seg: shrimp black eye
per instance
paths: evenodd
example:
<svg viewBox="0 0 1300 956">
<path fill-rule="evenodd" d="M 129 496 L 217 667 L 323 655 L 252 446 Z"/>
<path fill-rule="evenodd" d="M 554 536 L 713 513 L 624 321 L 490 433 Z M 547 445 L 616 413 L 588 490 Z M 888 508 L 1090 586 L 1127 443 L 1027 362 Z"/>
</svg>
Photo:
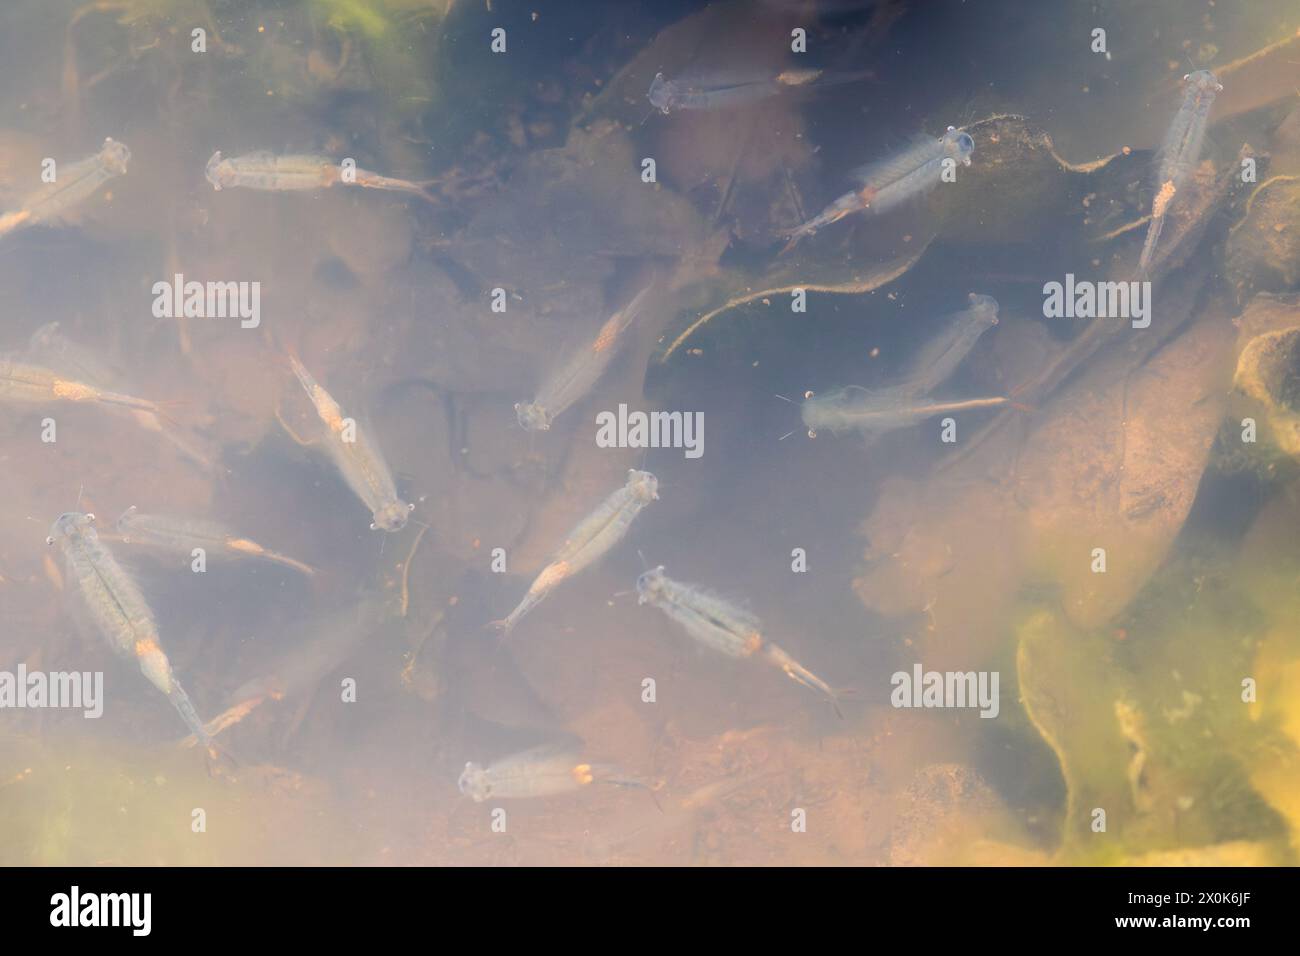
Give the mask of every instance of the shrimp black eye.
<svg viewBox="0 0 1300 956">
<path fill-rule="evenodd" d="M 54 545 L 56 539 L 52 536 L 46 536 L 45 543 L 50 546 Z"/>
</svg>

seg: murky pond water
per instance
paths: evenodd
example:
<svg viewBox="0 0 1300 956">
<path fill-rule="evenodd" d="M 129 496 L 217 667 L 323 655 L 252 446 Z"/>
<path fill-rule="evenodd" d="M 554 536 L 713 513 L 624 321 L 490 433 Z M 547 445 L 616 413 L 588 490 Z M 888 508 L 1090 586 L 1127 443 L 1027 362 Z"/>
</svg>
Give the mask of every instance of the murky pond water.
<svg viewBox="0 0 1300 956">
<path fill-rule="evenodd" d="M 1300 558 L 1294 533 L 1300 514 L 1300 18 L 1285 0 L 1066 4 L 813 0 L 583 4 L 461 0 L 13 0 L 0 11 L 0 856 L 4 864 L 1293 864 L 1300 849 Z"/>
</svg>

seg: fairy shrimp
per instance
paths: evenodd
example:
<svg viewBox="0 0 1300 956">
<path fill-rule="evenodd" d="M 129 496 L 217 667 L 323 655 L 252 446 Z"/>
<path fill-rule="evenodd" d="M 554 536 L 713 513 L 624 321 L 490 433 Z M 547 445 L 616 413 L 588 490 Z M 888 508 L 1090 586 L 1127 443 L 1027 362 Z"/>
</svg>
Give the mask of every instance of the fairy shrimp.
<svg viewBox="0 0 1300 956">
<path fill-rule="evenodd" d="M 277 155 L 267 151 L 256 151 L 234 157 L 225 157 L 219 149 L 209 159 L 205 168 L 205 176 L 216 192 L 228 188 L 243 188 L 261 191 L 307 191 L 328 188 L 339 185 L 408 193 L 435 204 L 439 200 L 428 190 L 434 181 L 417 182 L 386 176 L 357 167 L 347 167 L 325 156 L 302 154 Z"/>
<path fill-rule="evenodd" d="M 950 125 L 943 136 L 937 140 L 925 138 L 906 150 L 878 162 L 861 167 L 849 175 L 860 184 L 857 188 L 840 196 L 815 217 L 799 226 L 789 234 L 789 240 L 782 252 L 786 252 L 802 239 L 853 213 L 881 214 L 927 192 L 939 183 L 947 162 L 970 166 L 975 140 L 967 133 Z"/>
<path fill-rule="evenodd" d="M 529 611 L 543 600 L 556 586 L 597 562 L 626 535 L 633 521 L 645 506 L 658 498 L 656 477 L 652 473 L 630 469 L 626 483 L 611 494 L 573 529 L 547 565 L 538 575 L 516 608 L 505 618 L 492 624 L 508 634 Z"/>
<path fill-rule="evenodd" d="M 523 799 L 547 797 L 579 790 L 598 782 L 619 786 L 653 790 L 649 784 L 629 775 L 614 765 L 588 762 L 582 758 L 578 749 L 568 745 L 544 745 L 505 757 L 486 766 L 468 761 L 457 780 L 459 790 L 478 804 L 489 799 Z"/>
<path fill-rule="evenodd" d="M 529 431 L 547 431 L 558 416 L 586 395 L 605 372 L 625 341 L 625 332 L 639 316 L 653 287 L 653 283 L 644 288 L 626 305 L 606 320 L 591 343 L 575 352 L 545 381 L 532 402 L 514 404 L 520 426 Z"/>
<path fill-rule="evenodd" d="M 75 379 L 95 388 L 118 384 L 119 374 L 91 349 L 74 342 L 63 334 L 58 321 L 51 321 L 39 327 L 30 337 L 28 347 L 22 356 L 24 362 L 41 366 L 54 375 L 64 380 Z M 142 428 L 162 435 L 185 456 L 206 469 L 214 464 L 211 455 L 196 444 L 195 438 L 174 427 L 164 427 L 164 421 L 174 426 L 166 417 L 151 409 L 140 407 L 130 407 L 131 415 Z"/>
<path fill-rule="evenodd" d="M 662 565 L 642 573 L 637 580 L 638 605 L 649 604 L 660 609 L 700 644 L 726 656 L 739 659 L 756 657 L 779 669 L 794 681 L 823 695 L 839 715 L 838 696 L 829 685 L 764 636 L 762 623 L 756 616 L 727 600 L 703 589 L 668 578 Z"/>
<path fill-rule="evenodd" d="M 85 201 L 109 180 L 126 173 L 131 154 L 126 145 L 107 137 L 97 154 L 62 167 L 55 167 L 56 174 L 53 182 L 45 184 L 25 198 L 18 209 L 0 216 L 0 237 L 19 228 L 46 223 L 57 219 Z"/>
<path fill-rule="evenodd" d="M 59 545 L 64 555 L 69 585 L 78 593 L 92 620 L 116 654 L 126 659 L 135 661 L 146 678 L 167 697 L 193 734 L 211 751 L 211 740 L 188 695 L 177 679 L 169 661 L 162 649 L 154 615 L 138 585 L 99 537 L 93 525 L 94 515 L 69 511 L 54 521 L 47 543 Z"/>
<path fill-rule="evenodd" d="M 116 528 L 125 543 L 144 545 L 188 555 L 196 546 L 210 553 L 223 554 L 234 557 L 251 557 L 279 564 L 309 576 L 316 574 L 316 569 L 300 561 L 266 548 L 252 540 L 238 535 L 215 522 L 200 519 L 140 513 L 134 504 L 117 519 Z"/>
<path fill-rule="evenodd" d="M 278 635 L 285 649 L 260 666 L 257 674 L 242 684 L 229 696 L 225 709 L 206 724 L 207 733 L 213 737 L 241 721 L 263 704 L 314 692 L 322 679 L 379 632 L 390 617 L 390 604 L 385 598 L 374 594 L 367 594 L 341 608 L 314 614 L 285 634 Z M 183 746 L 193 746 L 195 739 L 192 735 L 181 742 Z"/>
<path fill-rule="evenodd" d="M 812 438 L 822 429 L 834 432 L 856 430 L 868 435 L 878 435 L 910 426 L 938 415 L 1015 404 L 1009 397 L 999 396 L 958 400 L 938 400 L 919 396 L 911 387 L 901 386 L 872 390 L 857 386 L 849 386 L 831 393 L 807 398 L 801 406 L 802 420 Z"/>
<path fill-rule="evenodd" d="M 826 87 L 854 82 L 869 76 L 869 72 L 831 73 L 818 69 L 787 69 L 774 74 L 770 72 L 718 72 L 690 74 L 667 80 L 661 72 L 655 75 L 647 95 L 652 106 L 664 114 L 682 110 L 702 111 L 724 109 L 747 105 L 779 94 L 786 90 L 812 86 Z"/>
<path fill-rule="evenodd" d="M 50 402 L 88 403 L 123 407 L 156 415 L 163 415 L 159 403 L 103 389 L 89 383 L 68 377 L 43 366 L 7 358 L 0 358 L 0 402 L 35 404 Z"/>
<path fill-rule="evenodd" d="M 1184 98 L 1170 125 L 1158 154 L 1157 193 L 1153 203 L 1152 217 L 1139 262 L 1139 273 L 1145 276 L 1149 271 L 1168 208 L 1198 163 L 1203 146 L 1209 113 L 1217 95 L 1224 88 L 1211 71 L 1198 70 L 1183 77 Z"/>
<path fill-rule="evenodd" d="M 999 322 L 999 304 L 993 297 L 972 292 L 968 295 L 969 308 L 948 317 L 943 330 L 922 348 L 912 359 L 904 376 L 903 386 L 919 394 L 927 394 L 947 380 L 971 351 L 983 334 Z"/>
<path fill-rule="evenodd" d="M 372 512 L 372 529 L 395 533 L 404 527 L 414 506 L 398 497 L 391 471 L 378 446 L 372 441 L 369 430 L 344 415 L 337 401 L 315 379 L 291 351 L 288 358 L 294 373 L 326 428 L 326 445 L 332 459 L 348 486 Z"/>
</svg>

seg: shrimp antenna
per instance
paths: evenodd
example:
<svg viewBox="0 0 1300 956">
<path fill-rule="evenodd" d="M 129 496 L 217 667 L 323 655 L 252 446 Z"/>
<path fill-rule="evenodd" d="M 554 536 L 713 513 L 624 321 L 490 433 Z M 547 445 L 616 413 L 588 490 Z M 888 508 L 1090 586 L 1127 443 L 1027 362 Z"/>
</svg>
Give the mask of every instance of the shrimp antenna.
<svg viewBox="0 0 1300 956">
<path fill-rule="evenodd" d="M 801 404 L 778 393 L 774 393 L 774 397 L 775 397 L 790 404 Z M 797 429 L 778 437 L 778 441 L 783 441 L 787 438 L 796 433 Z"/>
</svg>

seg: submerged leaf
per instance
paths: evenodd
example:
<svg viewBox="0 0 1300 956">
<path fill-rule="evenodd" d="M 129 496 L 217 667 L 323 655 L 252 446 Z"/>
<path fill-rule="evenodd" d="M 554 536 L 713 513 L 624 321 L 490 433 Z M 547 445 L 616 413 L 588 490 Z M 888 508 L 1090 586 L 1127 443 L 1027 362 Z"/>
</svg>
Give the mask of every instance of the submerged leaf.
<svg viewBox="0 0 1300 956">
<path fill-rule="evenodd" d="M 1300 301 L 1293 297 L 1283 298 L 1262 295 L 1255 298 L 1240 319 L 1239 353 L 1234 381 L 1235 388 L 1253 403 L 1240 409 L 1246 414 L 1260 419 L 1259 439 L 1272 442 L 1282 451 L 1293 456 L 1300 456 Z"/>
<path fill-rule="evenodd" d="M 1138 813 L 1137 794 L 1131 769 L 1140 752 L 1127 737 L 1115 704 L 1120 701 L 1122 714 L 1130 695 L 1126 680 L 1110 660 L 1106 645 L 1097 636 L 1074 630 L 1054 612 L 1043 610 L 1032 613 L 1018 629 L 1017 674 L 1023 706 L 1035 728 L 1056 755 L 1068 793 L 1062 824 L 1062 854 L 1080 860 L 1116 862 L 1123 846 L 1116 838 Z M 1097 809 L 1105 812 L 1106 831 L 1100 834 L 1093 829 Z"/>
</svg>

